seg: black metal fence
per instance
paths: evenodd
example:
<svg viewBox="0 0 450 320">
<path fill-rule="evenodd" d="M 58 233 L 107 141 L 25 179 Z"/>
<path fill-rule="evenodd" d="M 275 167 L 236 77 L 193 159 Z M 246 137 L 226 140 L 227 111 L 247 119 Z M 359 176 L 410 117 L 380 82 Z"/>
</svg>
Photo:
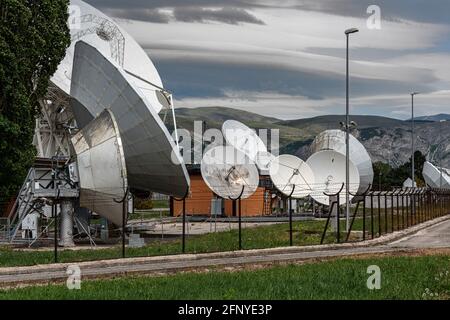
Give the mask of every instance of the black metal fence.
<svg viewBox="0 0 450 320">
<path fill-rule="evenodd" d="M 111 247 L 88 252 L 89 248 L 83 251 L 58 250 L 58 229 L 53 230 L 54 237 L 49 237 L 48 241 L 54 244 L 54 260 L 41 254 L 28 258 L 30 251 L 18 252 L 25 260 L 29 259 L 46 263 L 50 260 L 66 262 L 94 260 L 128 257 L 166 255 L 185 253 L 196 253 L 219 252 L 246 249 L 257 249 L 287 246 L 300 246 L 363 241 L 376 238 L 394 232 L 446 215 L 450 214 L 450 190 L 423 188 L 395 189 L 391 191 L 367 191 L 363 194 L 354 195 L 348 222 L 344 213 L 345 203 L 342 199 L 344 189 L 343 187 L 335 194 L 330 194 L 329 206 L 324 206 L 325 218 L 315 219 L 315 210 L 293 215 L 291 199 L 287 198 L 289 211 L 283 216 L 275 216 L 273 221 L 266 217 L 253 218 L 241 216 L 241 207 L 239 198 L 233 201 L 234 217 L 221 217 L 222 225 L 228 225 L 229 229 L 222 228 L 216 231 L 215 225 L 217 217 L 212 217 L 201 220 L 188 213 L 186 209 L 186 200 L 188 193 L 181 199 L 173 199 L 182 202 L 182 215 L 178 217 L 169 217 L 172 234 L 160 237 L 157 228 L 153 234 L 149 228 L 158 219 L 163 228 L 166 220 L 160 217 L 155 220 L 152 215 L 145 219 L 131 220 L 116 229 L 120 235 Z M 134 236 L 145 237 L 146 242 L 132 243 L 131 239 L 136 240 Z M 201 225 L 204 233 L 197 233 L 189 231 Z M 127 206 L 123 205 L 123 215 L 129 214 Z M 210 226 L 209 233 L 203 229 L 208 222 Z M 247 227 L 254 221 L 257 225 Z"/>
<path fill-rule="evenodd" d="M 446 215 L 450 213 L 450 190 L 444 189 L 420 188 L 403 188 L 390 191 L 367 191 L 363 194 L 355 196 L 353 200 L 354 205 L 352 209 L 349 226 L 345 233 L 345 238 L 344 242 L 349 242 L 362 241 L 376 238 L 389 233 L 406 229 L 418 224 Z M 333 196 L 336 200 L 330 201 L 330 208 L 320 244 L 322 244 L 329 229 L 328 226 L 332 218 L 339 222 L 335 224 L 336 243 L 341 243 L 342 237 L 340 230 L 341 218 L 343 217 L 341 205 L 339 201 L 341 191 Z M 352 237 L 356 232 L 354 229 L 356 223 L 360 223 L 360 237 Z M 336 206 L 336 210 L 332 209 Z"/>
</svg>

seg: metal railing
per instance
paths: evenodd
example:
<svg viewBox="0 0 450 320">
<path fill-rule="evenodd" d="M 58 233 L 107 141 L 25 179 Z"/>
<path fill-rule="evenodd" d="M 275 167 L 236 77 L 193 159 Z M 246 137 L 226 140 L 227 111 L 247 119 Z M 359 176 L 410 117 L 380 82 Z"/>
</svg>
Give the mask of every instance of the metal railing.
<svg viewBox="0 0 450 320">
<path fill-rule="evenodd" d="M 345 236 L 345 242 L 363 241 L 369 239 L 374 239 L 390 233 L 403 230 L 424 222 L 446 215 L 450 213 L 450 190 L 444 189 L 422 188 L 406 188 L 404 189 L 395 189 L 391 191 L 367 191 L 361 195 L 356 195 L 352 210 L 351 222 Z M 330 201 L 330 208 L 321 239 L 322 245 L 328 231 L 328 225 L 333 213 L 332 207 L 337 206 L 334 217 L 338 222 L 335 233 L 336 239 L 336 243 L 340 243 L 341 236 L 340 226 L 341 222 L 340 205 L 339 201 L 341 190 L 336 194 L 328 195 L 336 200 Z M 362 237 L 351 237 L 358 233 L 354 230 L 355 223 L 359 223 L 361 227 Z"/>
</svg>

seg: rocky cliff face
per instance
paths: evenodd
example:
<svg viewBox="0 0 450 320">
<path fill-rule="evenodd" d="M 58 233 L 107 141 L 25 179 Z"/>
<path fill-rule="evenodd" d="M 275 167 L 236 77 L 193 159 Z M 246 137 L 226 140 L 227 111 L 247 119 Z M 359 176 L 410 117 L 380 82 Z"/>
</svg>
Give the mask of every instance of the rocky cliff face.
<svg viewBox="0 0 450 320">
<path fill-rule="evenodd" d="M 381 161 L 389 164 L 394 167 L 399 166 L 409 160 L 411 153 L 411 124 L 408 122 L 404 122 L 392 127 L 380 127 L 366 128 L 352 131 L 352 133 L 361 141 L 368 151 L 372 158 L 373 162 Z M 439 165 L 439 162 L 442 157 L 442 166 L 446 167 L 450 167 L 450 123 L 424 122 L 419 122 L 415 124 L 415 149 L 420 151 L 427 156 L 428 159 Z M 297 149 L 294 153 L 302 158 L 308 158 L 311 152 L 308 145 L 303 145 Z"/>
</svg>

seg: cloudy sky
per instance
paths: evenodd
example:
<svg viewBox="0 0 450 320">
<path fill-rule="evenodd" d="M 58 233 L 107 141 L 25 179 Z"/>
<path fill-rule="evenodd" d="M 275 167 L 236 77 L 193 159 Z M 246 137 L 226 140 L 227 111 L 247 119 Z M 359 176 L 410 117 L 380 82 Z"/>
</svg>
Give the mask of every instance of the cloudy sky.
<svg viewBox="0 0 450 320">
<path fill-rule="evenodd" d="M 111 16 L 140 43 L 150 56 L 158 69 L 166 87 L 175 93 L 178 107 L 226 106 L 284 119 L 300 118 L 326 114 L 340 114 L 345 112 L 345 28 L 358 27 L 360 32 L 351 36 L 351 113 L 383 115 L 404 119 L 410 116 L 410 91 L 422 92 L 416 99 L 416 114 L 423 115 L 450 112 L 450 1 L 445 0 L 240 0 L 86 0 L 91 4 Z M 371 27 L 376 22 L 367 10 L 370 5 L 378 5 L 381 10 L 380 29 L 368 28 L 368 19 Z"/>
</svg>

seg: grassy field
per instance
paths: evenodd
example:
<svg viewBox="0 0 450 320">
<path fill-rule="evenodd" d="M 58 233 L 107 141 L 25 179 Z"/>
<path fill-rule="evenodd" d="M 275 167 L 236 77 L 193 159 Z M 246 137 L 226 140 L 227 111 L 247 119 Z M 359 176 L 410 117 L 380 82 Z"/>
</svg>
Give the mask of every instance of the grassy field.
<svg viewBox="0 0 450 320">
<path fill-rule="evenodd" d="M 243 229 L 242 233 L 243 249 L 269 248 L 289 245 L 289 228 L 288 224 L 276 224 L 274 225 L 262 226 L 253 228 Z M 202 253 L 211 252 L 230 251 L 238 249 L 238 230 L 232 230 L 230 231 L 220 232 L 187 237 L 186 248 L 186 253 Z M 13 250 L 6 248 L 0 248 L 0 267 L 42 264 L 53 263 L 53 251 L 27 251 Z M 121 258 L 121 247 L 118 246 L 113 248 L 93 250 L 89 249 L 73 251 L 71 250 L 59 250 L 59 262 L 76 262 L 92 260 Z M 293 233 L 294 245 L 319 245 L 324 226 L 324 220 L 311 221 L 295 222 L 293 225 Z M 181 254 L 181 239 L 175 239 L 162 241 L 158 240 L 154 241 L 142 248 L 127 248 L 127 256 L 132 257 Z M 336 241 L 334 236 L 330 231 L 325 239 L 327 244 Z M 355 227 L 360 224 L 356 222 Z"/>
<path fill-rule="evenodd" d="M 344 259 L 310 264 L 278 266 L 262 269 L 227 272 L 212 269 L 207 273 L 190 273 L 153 277 L 131 277 L 108 280 L 82 281 L 81 290 L 68 290 L 65 285 L 52 285 L 17 289 L 9 291 L 0 291 L 0 299 L 171 299 L 338 299 L 450 299 L 450 256 L 437 255 L 421 257 L 390 257 L 363 259 Z M 366 285 L 368 277 L 367 268 L 372 265 L 380 266 L 381 272 L 381 290 L 369 290 Z"/>
<path fill-rule="evenodd" d="M 165 217 L 169 217 L 169 211 L 164 209 L 165 208 L 160 208 L 164 210 L 158 211 L 160 210 L 156 211 L 143 210 L 137 211 L 129 216 L 130 221 L 148 219 L 158 219 L 162 217 L 165 218 Z"/>
<path fill-rule="evenodd" d="M 276 224 L 274 225 L 262 226 L 253 228 L 243 229 L 242 234 L 243 249 L 253 249 L 289 246 L 289 224 Z M 230 231 L 220 232 L 187 237 L 186 248 L 186 253 L 202 253 L 238 250 L 238 230 Z M 54 259 L 53 251 L 28 251 L 12 250 L 8 248 L 0 248 L 0 267 L 19 266 L 53 263 Z M 325 223 L 324 219 L 311 221 L 294 222 L 293 227 L 293 244 L 297 246 L 312 245 L 319 245 Z M 59 255 L 59 262 L 77 262 L 95 260 L 121 258 L 121 246 L 106 249 L 60 250 Z M 127 248 L 127 257 L 136 257 L 181 254 L 181 238 L 161 241 L 156 240 L 142 248 Z M 333 243 L 337 240 L 329 227 L 324 243 Z M 354 222 L 353 231 L 362 230 L 362 219 L 358 218 Z M 341 241 L 345 241 L 345 221 L 341 219 Z M 378 220 L 374 218 L 375 237 L 378 236 Z M 366 218 L 366 230 L 370 231 L 370 219 Z M 381 224 L 384 229 L 384 215 L 381 215 Z"/>
</svg>

